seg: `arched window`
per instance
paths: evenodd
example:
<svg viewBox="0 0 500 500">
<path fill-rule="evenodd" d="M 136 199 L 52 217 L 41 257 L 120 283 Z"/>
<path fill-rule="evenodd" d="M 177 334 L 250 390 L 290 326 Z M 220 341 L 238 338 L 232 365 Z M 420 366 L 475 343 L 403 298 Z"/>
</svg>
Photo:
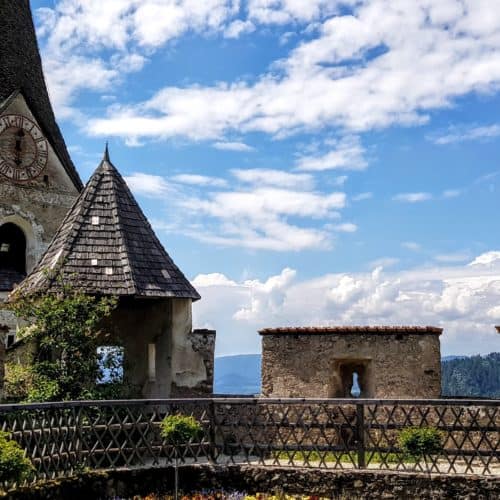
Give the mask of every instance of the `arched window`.
<svg viewBox="0 0 500 500">
<path fill-rule="evenodd" d="M 15 284 L 19 283 L 26 275 L 26 238 L 23 231 L 16 225 L 9 222 L 0 226 L 0 290 L 11 290 Z"/>
</svg>

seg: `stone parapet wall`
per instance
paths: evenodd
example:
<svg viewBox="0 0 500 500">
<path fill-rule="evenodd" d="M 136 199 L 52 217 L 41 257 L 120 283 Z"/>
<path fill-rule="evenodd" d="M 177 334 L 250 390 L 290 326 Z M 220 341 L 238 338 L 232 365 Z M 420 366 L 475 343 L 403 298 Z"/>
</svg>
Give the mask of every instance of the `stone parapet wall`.
<svg viewBox="0 0 500 500">
<path fill-rule="evenodd" d="M 321 496 L 338 499 L 407 499 L 421 498 L 469 500 L 476 499 L 495 499 L 500 497 L 500 478 L 494 477 L 453 475 L 434 475 L 410 473 L 362 471 L 329 471 L 314 469 L 247 466 L 213 466 L 200 464 L 179 466 L 179 488 L 185 493 L 206 490 L 240 491 L 250 494 L 261 493 L 278 494 L 283 493 Z M 70 478 L 53 480 L 33 487 L 22 487 L 7 494 L 4 498 L 20 500 L 69 498 L 76 500 L 95 498 L 129 498 L 135 495 L 172 494 L 174 485 L 174 467 L 153 467 L 155 468 L 128 470 L 124 469 L 106 472 L 91 472 Z"/>
<path fill-rule="evenodd" d="M 365 333 L 361 332 L 324 334 L 318 333 L 307 333 L 287 334 L 279 333 L 262 335 L 262 395 L 266 397 L 311 397 L 316 398 L 349 397 L 349 392 L 352 385 L 352 373 L 357 372 L 362 397 L 385 398 L 439 398 L 441 391 L 441 372 L 439 335 L 435 333 L 399 333 L 395 332 Z"/>
</svg>

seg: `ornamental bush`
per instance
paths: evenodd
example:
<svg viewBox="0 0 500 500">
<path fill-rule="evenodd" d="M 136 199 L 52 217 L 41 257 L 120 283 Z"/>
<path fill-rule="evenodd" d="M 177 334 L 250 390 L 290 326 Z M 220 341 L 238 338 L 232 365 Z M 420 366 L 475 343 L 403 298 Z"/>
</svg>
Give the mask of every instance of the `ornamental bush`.
<svg viewBox="0 0 500 500">
<path fill-rule="evenodd" d="M 161 432 L 161 436 L 167 443 L 176 445 L 188 443 L 191 440 L 201 439 L 203 432 L 201 424 L 192 416 L 178 415 L 170 415 L 164 418 L 160 424 Z"/>
<path fill-rule="evenodd" d="M 6 481 L 19 483 L 28 477 L 33 472 L 34 468 L 30 460 L 25 456 L 24 451 L 19 444 L 11 439 L 8 433 L 0 431 L 0 482 Z"/>
<path fill-rule="evenodd" d="M 441 453 L 443 449 L 443 435 L 438 429 L 430 427 L 411 427 L 402 430 L 399 435 L 399 445 L 404 452 L 415 459 Z"/>
</svg>

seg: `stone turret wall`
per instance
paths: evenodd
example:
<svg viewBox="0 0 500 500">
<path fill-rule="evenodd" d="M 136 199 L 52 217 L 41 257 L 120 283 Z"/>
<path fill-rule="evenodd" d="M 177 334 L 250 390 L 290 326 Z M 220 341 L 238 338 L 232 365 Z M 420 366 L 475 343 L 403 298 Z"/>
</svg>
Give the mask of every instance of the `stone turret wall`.
<svg viewBox="0 0 500 500">
<path fill-rule="evenodd" d="M 387 398 L 439 398 L 441 393 L 441 375 L 439 334 L 431 333 L 364 333 L 320 333 L 285 334 L 266 334 L 262 336 L 262 395 L 268 397 L 303 397 L 316 398 L 349 397 L 352 386 L 352 375 L 356 371 L 361 391 L 360 397 Z"/>
</svg>

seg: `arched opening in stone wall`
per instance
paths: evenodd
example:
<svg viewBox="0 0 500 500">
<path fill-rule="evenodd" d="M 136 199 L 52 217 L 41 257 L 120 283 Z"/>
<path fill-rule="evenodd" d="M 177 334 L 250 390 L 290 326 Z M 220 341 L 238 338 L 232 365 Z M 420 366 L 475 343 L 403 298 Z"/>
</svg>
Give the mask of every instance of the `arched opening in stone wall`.
<svg viewBox="0 0 500 500">
<path fill-rule="evenodd" d="M 347 360 L 337 360 L 334 364 L 334 368 L 333 385 L 331 393 L 331 397 L 342 398 L 349 398 L 358 397 L 363 398 L 372 397 L 373 393 L 373 384 L 370 375 L 370 360 Z"/>
<path fill-rule="evenodd" d="M 0 291 L 9 291 L 26 276 L 26 248 L 27 244 L 24 232 L 14 223 L 9 222 L 0 226 Z"/>
</svg>

